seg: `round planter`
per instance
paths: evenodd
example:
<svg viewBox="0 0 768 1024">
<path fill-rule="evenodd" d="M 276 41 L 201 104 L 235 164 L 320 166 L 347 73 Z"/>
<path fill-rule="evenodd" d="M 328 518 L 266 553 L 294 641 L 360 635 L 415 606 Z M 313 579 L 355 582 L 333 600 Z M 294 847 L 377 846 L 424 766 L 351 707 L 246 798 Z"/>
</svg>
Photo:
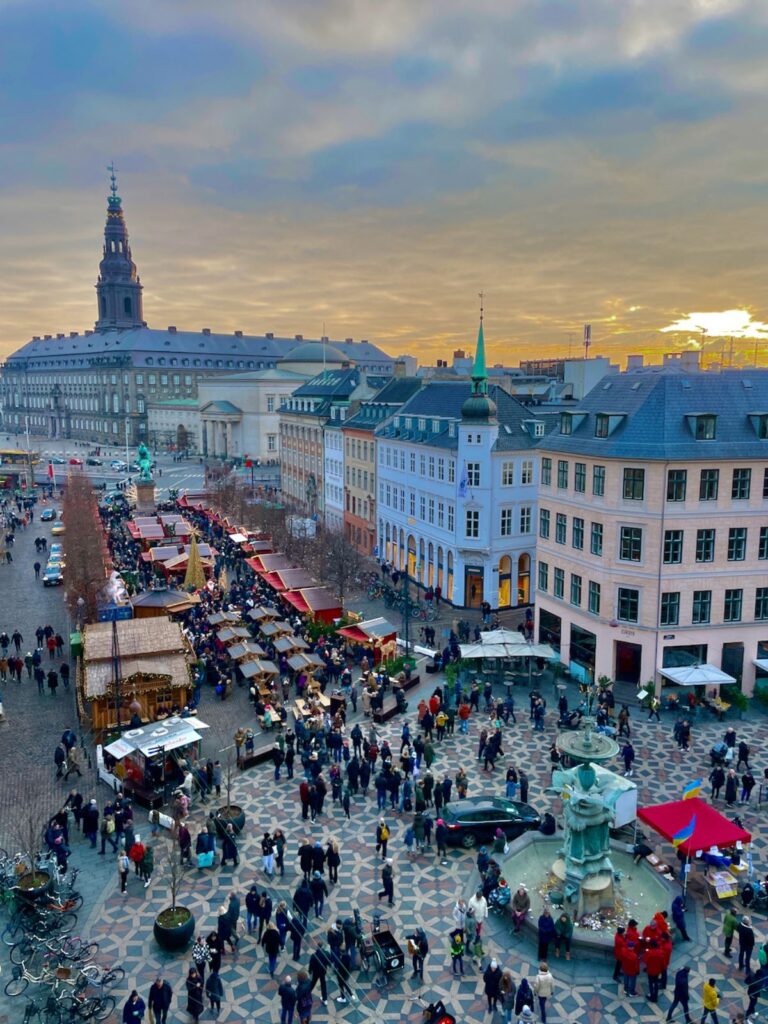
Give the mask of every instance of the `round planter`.
<svg viewBox="0 0 768 1024">
<path fill-rule="evenodd" d="M 184 907 L 177 907 L 176 909 L 166 908 L 159 914 L 155 920 L 153 928 L 155 939 L 162 948 L 169 951 L 180 951 L 187 947 L 195 932 L 195 919 L 191 911 Z"/>
<path fill-rule="evenodd" d="M 52 878 L 51 874 L 45 870 L 36 870 L 34 873 L 28 872 L 20 876 L 16 883 L 15 890 L 18 896 L 30 901 L 34 901 L 42 897 L 47 894 L 51 886 Z"/>
<path fill-rule="evenodd" d="M 245 825 L 246 820 L 246 816 L 243 808 L 235 804 L 230 804 L 229 807 L 225 806 L 218 810 L 216 819 L 219 832 L 222 834 L 226 831 L 226 825 L 231 824 L 236 835 L 240 834 Z"/>
</svg>

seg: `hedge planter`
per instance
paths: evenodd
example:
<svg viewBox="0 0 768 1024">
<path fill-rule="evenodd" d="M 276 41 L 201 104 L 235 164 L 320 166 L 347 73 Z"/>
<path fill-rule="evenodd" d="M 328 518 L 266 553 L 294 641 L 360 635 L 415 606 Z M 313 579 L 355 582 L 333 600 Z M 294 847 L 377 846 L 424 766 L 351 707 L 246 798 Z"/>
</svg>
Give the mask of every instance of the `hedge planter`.
<svg viewBox="0 0 768 1024">
<path fill-rule="evenodd" d="M 195 932 L 195 919 L 191 911 L 184 907 L 165 908 L 155 919 L 153 931 L 156 940 L 161 947 L 168 951 L 180 951 L 187 947 Z"/>
<path fill-rule="evenodd" d="M 240 834 L 245 825 L 246 819 L 245 811 L 239 805 L 233 804 L 219 808 L 216 820 L 220 834 L 226 833 L 226 825 L 231 824 L 236 835 Z"/>
</svg>

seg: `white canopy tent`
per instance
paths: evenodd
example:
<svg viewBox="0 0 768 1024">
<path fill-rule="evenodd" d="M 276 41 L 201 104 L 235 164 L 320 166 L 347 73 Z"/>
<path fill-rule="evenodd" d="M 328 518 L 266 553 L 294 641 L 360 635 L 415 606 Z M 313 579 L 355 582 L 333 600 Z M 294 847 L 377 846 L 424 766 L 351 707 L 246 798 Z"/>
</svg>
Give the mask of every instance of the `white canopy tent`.
<svg viewBox="0 0 768 1024">
<path fill-rule="evenodd" d="M 736 679 L 715 666 L 708 664 L 683 666 L 663 668 L 659 669 L 660 674 L 665 678 L 678 685 L 685 686 L 703 685 L 708 686 L 717 686 L 736 683 Z"/>
<path fill-rule="evenodd" d="M 148 757 L 161 748 L 167 752 L 197 741 L 201 739 L 200 731 L 208 729 L 208 725 L 195 717 L 188 718 L 168 718 L 137 729 L 130 729 L 123 732 L 121 737 L 107 746 L 105 751 L 119 760 L 136 750 Z"/>
</svg>

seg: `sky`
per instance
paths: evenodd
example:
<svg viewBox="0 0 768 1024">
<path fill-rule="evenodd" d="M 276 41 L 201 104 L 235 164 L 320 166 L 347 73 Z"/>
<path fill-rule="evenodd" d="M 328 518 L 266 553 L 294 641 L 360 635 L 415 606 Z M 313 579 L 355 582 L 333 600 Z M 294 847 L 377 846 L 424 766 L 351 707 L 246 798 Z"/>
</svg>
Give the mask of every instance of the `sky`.
<svg viewBox="0 0 768 1024">
<path fill-rule="evenodd" d="M 488 361 L 515 365 L 522 358 L 580 353 L 583 323 L 592 323 L 592 354 L 660 353 L 694 346 L 715 360 L 734 335 L 734 362 L 768 364 L 766 209 L 768 185 L 768 5 L 762 0 L 305 0 L 139 0 L 119 5 L 103 0 L 71 0 L 66 4 L 0 1 L 0 358 L 35 335 L 90 328 L 96 316 L 94 288 L 105 216 L 109 161 L 114 160 L 149 326 L 371 339 L 393 354 L 412 353 L 425 363 L 475 345 L 479 291 L 484 293 Z"/>
</svg>

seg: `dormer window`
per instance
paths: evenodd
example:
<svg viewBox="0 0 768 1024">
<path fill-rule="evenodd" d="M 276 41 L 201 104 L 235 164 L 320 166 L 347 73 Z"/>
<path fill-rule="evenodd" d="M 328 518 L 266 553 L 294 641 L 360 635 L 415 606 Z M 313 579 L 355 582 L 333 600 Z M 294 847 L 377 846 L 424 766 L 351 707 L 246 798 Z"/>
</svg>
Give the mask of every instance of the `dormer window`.
<svg viewBox="0 0 768 1024">
<path fill-rule="evenodd" d="M 543 437 L 545 432 L 544 429 L 544 424 L 541 422 L 534 422 L 534 437 Z"/>
<path fill-rule="evenodd" d="M 605 414 L 596 414 L 595 421 L 595 437 L 602 438 L 608 437 L 609 433 L 609 417 Z"/>
<path fill-rule="evenodd" d="M 412 429 L 412 418 L 410 417 L 406 417 L 405 420 L 405 426 L 408 430 Z"/>
<path fill-rule="evenodd" d="M 424 418 L 419 418 L 418 421 L 418 430 L 421 431 L 425 431 L 426 429 L 426 419 Z"/>
<path fill-rule="evenodd" d="M 572 419 L 570 413 L 562 413 L 560 417 L 560 435 L 571 435 L 572 431 Z"/>
<path fill-rule="evenodd" d="M 440 421 L 436 419 L 432 419 L 432 431 L 436 433 L 440 432 Z"/>
<path fill-rule="evenodd" d="M 716 426 L 717 416 L 709 414 L 704 414 L 691 417 L 694 436 L 696 440 L 714 440 L 716 436 Z"/>
<path fill-rule="evenodd" d="M 768 413 L 754 413 L 749 415 L 749 418 L 755 431 L 756 436 L 760 439 L 764 440 L 768 439 Z"/>
</svg>

